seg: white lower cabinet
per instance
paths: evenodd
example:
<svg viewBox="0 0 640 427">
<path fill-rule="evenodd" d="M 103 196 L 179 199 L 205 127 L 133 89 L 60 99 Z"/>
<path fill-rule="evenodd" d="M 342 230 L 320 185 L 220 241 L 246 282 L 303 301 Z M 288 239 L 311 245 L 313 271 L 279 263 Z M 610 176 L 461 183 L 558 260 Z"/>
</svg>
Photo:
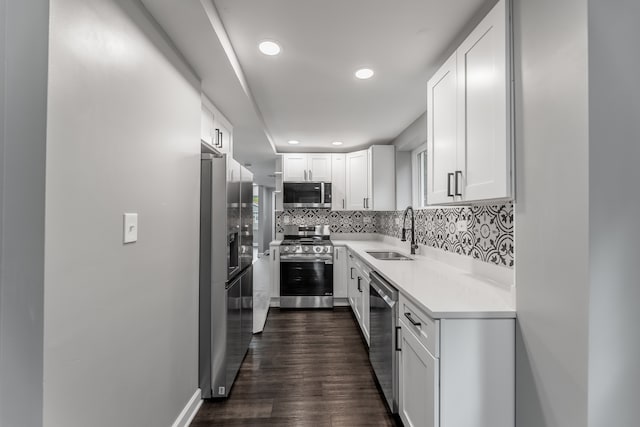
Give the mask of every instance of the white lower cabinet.
<svg viewBox="0 0 640 427">
<path fill-rule="evenodd" d="M 369 342 L 369 287 L 370 281 L 369 277 L 370 269 L 354 254 L 348 251 L 347 268 L 348 296 L 349 303 L 368 345 Z"/>
<path fill-rule="evenodd" d="M 398 325 L 400 329 L 400 343 L 398 371 L 399 385 L 399 414 L 405 426 L 438 427 L 515 427 L 515 319 L 432 319 L 402 294 L 399 300 Z"/>
<path fill-rule="evenodd" d="M 406 427 L 433 427 L 438 426 L 439 392 L 439 360 L 432 355 L 418 340 L 416 336 L 410 331 L 410 327 L 400 320 L 398 324 L 401 329 L 399 360 L 399 414 Z"/>
<path fill-rule="evenodd" d="M 334 298 L 334 305 L 337 303 L 336 299 L 344 299 L 348 297 L 347 266 L 347 248 L 335 246 L 334 249 L 333 282 L 334 288 L 333 294 Z"/>
</svg>

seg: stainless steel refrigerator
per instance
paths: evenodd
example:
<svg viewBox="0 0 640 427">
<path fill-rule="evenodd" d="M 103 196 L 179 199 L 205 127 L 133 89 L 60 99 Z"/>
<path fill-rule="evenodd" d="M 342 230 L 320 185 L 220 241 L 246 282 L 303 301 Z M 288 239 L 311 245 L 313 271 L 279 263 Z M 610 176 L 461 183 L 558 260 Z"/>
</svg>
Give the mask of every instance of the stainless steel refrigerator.
<svg viewBox="0 0 640 427">
<path fill-rule="evenodd" d="M 227 397 L 251 341 L 253 326 L 253 274 L 252 270 L 253 254 L 253 174 L 230 157 L 203 153 L 201 160 L 200 258 L 199 327 L 199 383 L 204 398 L 214 398 Z"/>
</svg>

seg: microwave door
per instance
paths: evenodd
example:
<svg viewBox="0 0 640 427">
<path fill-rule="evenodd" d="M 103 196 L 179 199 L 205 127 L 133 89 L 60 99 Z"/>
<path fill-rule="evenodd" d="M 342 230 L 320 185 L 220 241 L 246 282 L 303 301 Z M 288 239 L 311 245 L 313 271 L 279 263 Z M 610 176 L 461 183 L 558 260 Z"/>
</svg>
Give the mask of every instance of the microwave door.
<svg viewBox="0 0 640 427">
<path fill-rule="evenodd" d="M 323 201 L 323 190 L 324 184 L 321 182 L 313 182 L 309 183 L 284 183 L 284 198 L 283 202 L 285 208 L 298 208 L 321 207 L 326 207 Z"/>
</svg>

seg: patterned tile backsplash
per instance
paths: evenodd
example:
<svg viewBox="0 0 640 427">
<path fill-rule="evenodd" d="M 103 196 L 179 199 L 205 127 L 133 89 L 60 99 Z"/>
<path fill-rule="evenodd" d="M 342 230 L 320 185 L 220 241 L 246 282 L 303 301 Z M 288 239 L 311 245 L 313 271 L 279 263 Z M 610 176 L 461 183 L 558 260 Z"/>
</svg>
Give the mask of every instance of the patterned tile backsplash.
<svg viewBox="0 0 640 427">
<path fill-rule="evenodd" d="M 284 233 L 283 225 L 329 225 L 331 233 L 376 233 L 376 212 L 366 211 L 332 211 L 328 209 L 293 209 L 289 210 L 276 212 L 276 233 Z"/>
<path fill-rule="evenodd" d="M 420 244 L 471 257 L 483 261 L 503 266 L 514 267 L 513 210 L 512 202 L 502 205 L 481 205 L 468 207 L 454 208 L 422 209 L 415 212 L 416 241 Z M 378 212 L 376 216 L 376 228 L 378 233 L 398 238 L 401 237 L 402 210 L 389 212 Z M 457 221 L 467 220 L 467 231 L 457 232 Z M 407 239 L 410 239 L 410 232 L 407 232 Z"/>
<path fill-rule="evenodd" d="M 415 211 L 415 221 L 416 237 L 419 244 L 437 248 L 501 266 L 513 267 L 515 262 L 513 231 L 513 203 L 504 204 L 430 209 L 420 209 Z M 316 225 L 317 224 L 329 225 L 332 233 L 377 233 L 399 238 L 401 237 L 402 211 L 373 212 L 369 211 L 331 211 L 327 209 L 296 209 L 276 212 L 276 232 L 283 233 L 283 225 L 294 224 Z M 467 220 L 467 231 L 457 232 L 457 221 Z M 407 232 L 407 239 L 411 239 L 410 232 Z"/>
</svg>

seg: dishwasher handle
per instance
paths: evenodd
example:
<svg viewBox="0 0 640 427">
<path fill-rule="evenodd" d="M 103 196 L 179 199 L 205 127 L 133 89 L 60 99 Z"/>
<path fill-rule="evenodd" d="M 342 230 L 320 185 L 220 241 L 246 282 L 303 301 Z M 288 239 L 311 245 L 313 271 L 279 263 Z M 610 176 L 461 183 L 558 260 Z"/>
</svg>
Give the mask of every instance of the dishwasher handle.
<svg viewBox="0 0 640 427">
<path fill-rule="evenodd" d="M 398 301 L 398 291 L 385 280 L 381 275 L 374 271 L 370 273 L 370 286 L 384 299 L 389 302 L 389 301 L 394 302 Z"/>
</svg>

